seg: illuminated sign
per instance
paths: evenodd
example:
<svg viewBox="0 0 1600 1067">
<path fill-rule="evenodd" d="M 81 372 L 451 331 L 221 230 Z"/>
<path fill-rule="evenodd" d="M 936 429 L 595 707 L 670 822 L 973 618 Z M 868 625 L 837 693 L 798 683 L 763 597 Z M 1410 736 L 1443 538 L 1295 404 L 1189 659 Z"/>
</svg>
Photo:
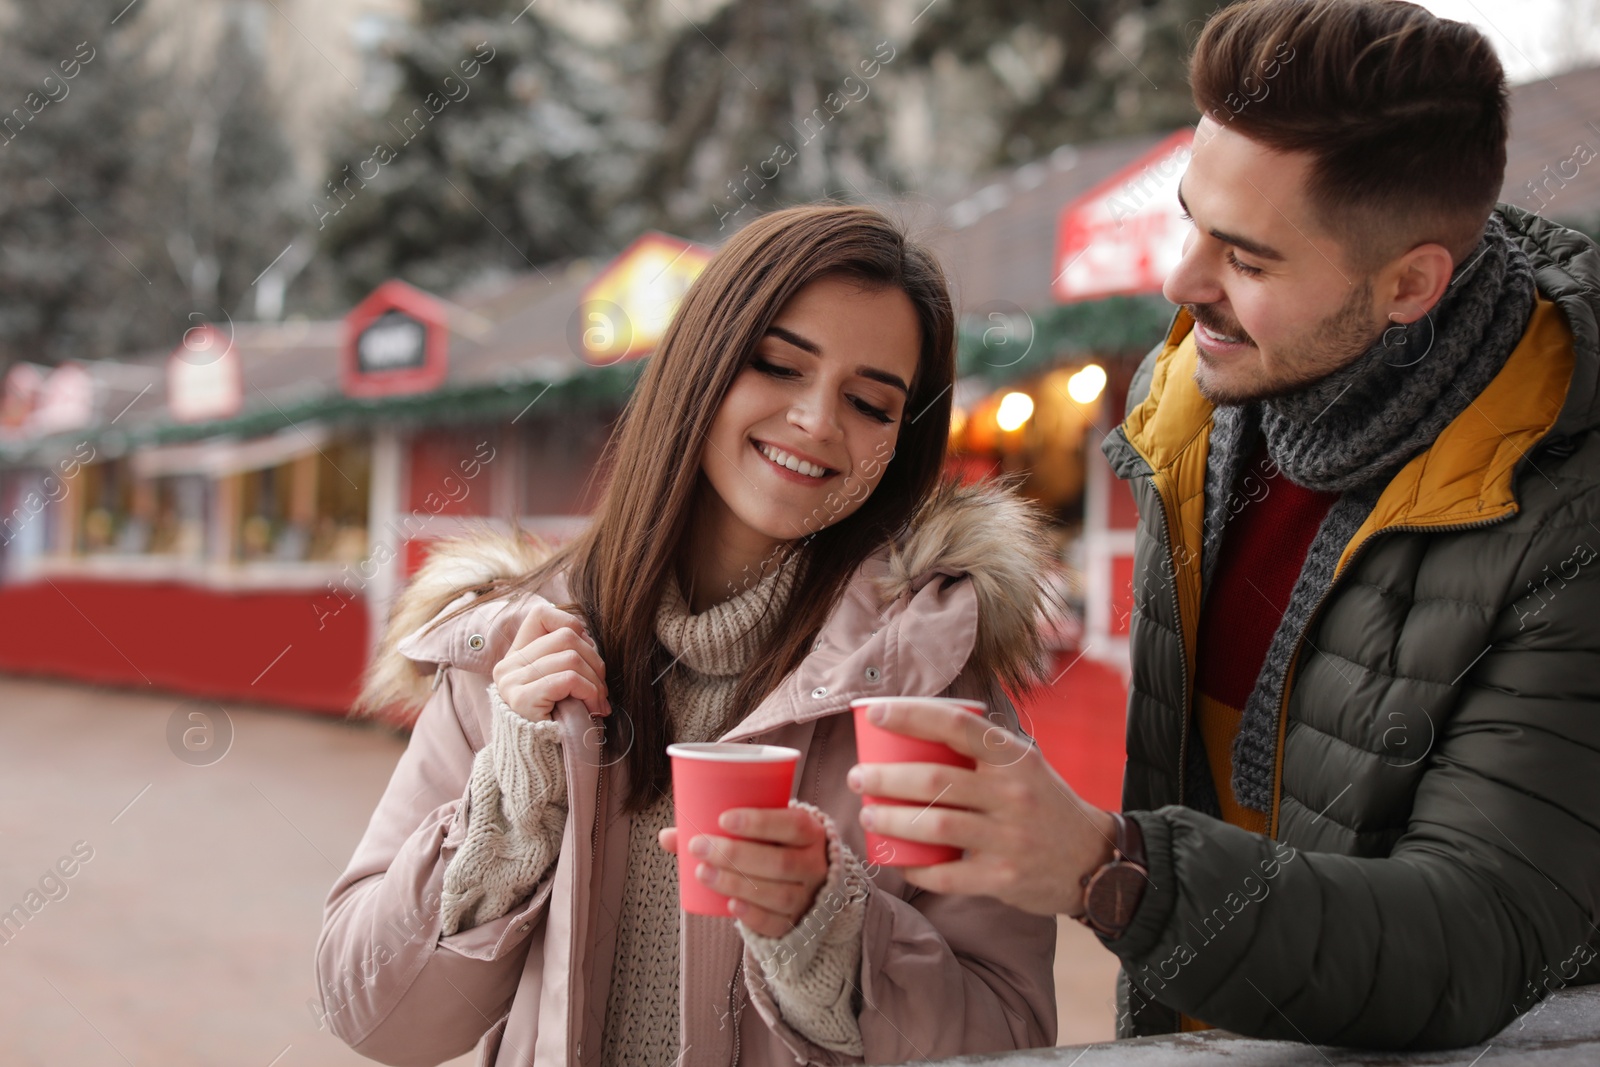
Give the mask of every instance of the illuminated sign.
<svg viewBox="0 0 1600 1067">
<path fill-rule="evenodd" d="M 587 286 L 569 326 L 571 347 L 584 359 L 599 366 L 635 358 L 655 350 L 686 292 L 712 256 L 712 248 L 659 233 L 646 233 L 634 241 Z"/>
<path fill-rule="evenodd" d="M 1183 218 L 1176 192 L 1191 155 L 1193 131 L 1186 128 L 1171 135 L 1140 158 L 1064 208 L 1059 217 L 1052 289 L 1058 301 L 1067 302 L 1124 294 L 1157 293 L 1179 261 L 1190 226 Z"/>
</svg>

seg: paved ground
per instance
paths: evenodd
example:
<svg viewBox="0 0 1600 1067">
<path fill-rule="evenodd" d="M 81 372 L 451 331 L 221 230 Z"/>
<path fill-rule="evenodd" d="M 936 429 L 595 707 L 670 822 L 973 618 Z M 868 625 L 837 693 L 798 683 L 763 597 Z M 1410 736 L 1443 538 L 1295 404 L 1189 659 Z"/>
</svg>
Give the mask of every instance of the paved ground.
<svg viewBox="0 0 1600 1067">
<path fill-rule="evenodd" d="M 187 716 L 204 708 L 175 697 L 0 677 L 0 910 L 36 908 L 22 928 L 0 927 L 0 1061 L 8 1067 L 128 1067 L 328 1067 L 366 1063 L 319 1026 L 309 1005 L 315 993 L 311 961 L 324 896 L 362 831 L 404 742 L 383 732 L 304 714 L 229 705 L 233 737 L 222 759 L 206 748 L 205 723 Z M 1111 958 L 1075 923 L 1063 926 L 1058 954 L 1063 1044 L 1102 1041 L 1111 1033 Z"/>
</svg>

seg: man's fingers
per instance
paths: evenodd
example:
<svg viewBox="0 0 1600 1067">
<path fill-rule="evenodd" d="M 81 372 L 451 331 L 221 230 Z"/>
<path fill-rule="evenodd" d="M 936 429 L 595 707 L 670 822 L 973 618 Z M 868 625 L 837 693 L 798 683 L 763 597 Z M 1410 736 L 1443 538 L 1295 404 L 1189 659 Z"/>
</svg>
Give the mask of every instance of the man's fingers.
<svg viewBox="0 0 1600 1067">
<path fill-rule="evenodd" d="M 955 706 L 935 704 L 917 704 L 896 702 L 876 705 L 869 710 L 868 721 L 885 729 L 908 736 L 943 743 L 961 755 L 983 762 L 996 762 L 995 748 L 1003 744 L 1009 732 L 982 716 Z M 1001 736 L 993 738 L 987 736 L 995 732 Z"/>
<path fill-rule="evenodd" d="M 905 867 L 901 872 L 906 882 L 925 890 L 943 895 L 994 895 L 1005 887 L 1000 886 L 1000 876 L 993 866 L 985 860 L 967 858 L 948 863 L 925 867 Z"/>
<path fill-rule="evenodd" d="M 847 778 L 848 785 L 858 793 L 874 796 L 924 804 L 937 803 L 948 807 L 983 809 L 985 793 L 983 785 L 976 772 L 957 767 L 926 763 L 904 763 L 900 764 L 860 764 L 851 769 Z"/>
<path fill-rule="evenodd" d="M 949 705 L 933 704 L 879 704 L 866 715 L 873 724 L 910 737 L 922 737 L 923 741 L 938 741 L 970 759 L 999 768 L 1015 765 L 1035 747 L 1034 743 L 988 718 Z"/>
<path fill-rule="evenodd" d="M 863 808 L 860 821 L 863 827 L 879 834 L 911 841 L 943 844 L 966 849 L 979 849 L 995 834 L 995 823 L 981 814 L 928 804 L 920 806 L 869 805 Z"/>
</svg>

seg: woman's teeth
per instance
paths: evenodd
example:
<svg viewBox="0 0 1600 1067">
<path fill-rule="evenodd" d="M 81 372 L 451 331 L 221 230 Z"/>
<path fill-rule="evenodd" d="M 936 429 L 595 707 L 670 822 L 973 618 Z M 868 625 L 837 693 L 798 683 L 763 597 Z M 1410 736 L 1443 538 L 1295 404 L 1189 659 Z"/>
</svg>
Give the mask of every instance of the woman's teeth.
<svg viewBox="0 0 1600 1067">
<path fill-rule="evenodd" d="M 812 464 L 775 447 L 759 442 L 756 446 L 764 456 L 773 462 L 790 470 L 814 478 L 821 478 L 828 474 L 828 469 Z"/>
</svg>

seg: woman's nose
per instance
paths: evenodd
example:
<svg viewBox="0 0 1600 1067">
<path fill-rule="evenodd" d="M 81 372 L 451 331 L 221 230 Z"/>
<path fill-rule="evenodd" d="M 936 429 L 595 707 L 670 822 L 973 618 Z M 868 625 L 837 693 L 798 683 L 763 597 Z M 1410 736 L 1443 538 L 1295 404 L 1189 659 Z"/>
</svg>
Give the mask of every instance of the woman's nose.
<svg viewBox="0 0 1600 1067">
<path fill-rule="evenodd" d="M 789 409 L 788 416 L 790 423 L 818 441 L 829 441 L 839 436 L 842 431 L 838 418 L 837 403 L 831 398 L 815 394 L 806 394 L 796 399 Z"/>
</svg>

